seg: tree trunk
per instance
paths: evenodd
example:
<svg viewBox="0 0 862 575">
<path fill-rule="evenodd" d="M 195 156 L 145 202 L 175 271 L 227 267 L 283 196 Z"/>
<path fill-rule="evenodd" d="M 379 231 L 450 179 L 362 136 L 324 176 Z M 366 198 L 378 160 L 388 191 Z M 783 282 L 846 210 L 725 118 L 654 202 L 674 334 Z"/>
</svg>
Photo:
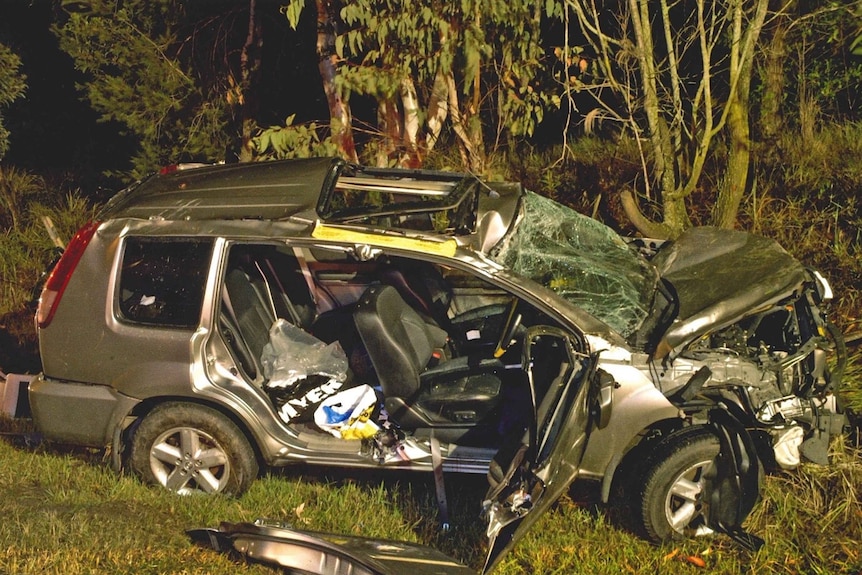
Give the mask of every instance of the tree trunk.
<svg viewBox="0 0 862 575">
<path fill-rule="evenodd" d="M 786 41 L 787 26 L 784 20 L 777 20 L 773 28 L 770 40 L 764 51 L 765 59 L 762 70 L 763 93 L 761 99 L 760 131 L 762 140 L 766 143 L 773 143 L 782 130 L 784 122 L 781 111 L 781 107 L 785 86 L 784 66 L 788 53 Z"/>
<path fill-rule="evenodd" d="M 448 89 L 446 77 L 442 69 L 437 71 L 433 83 L 432 90 L 427 109 L 427 133 L 424 145 L 424 152 L 426 155 L 432 152 L 438 140 L 445 122 L 448 116 Z"/>
<path fill-rule="evenodd" d="M 425 157 L 419 146 L 420 117 L 418 96 L 413 81 L 409 78 L 404 78 L 401 83 L 400 96 L 402 106 L 403 120 L 402 136 L 403 146 L 403 152 L 399 159 L 399 165 L 408 168 L 420 168 Z"/>
<path fill-rule="evenodd" d="M 739 206 L 746 189 L 748 180 L 751 148 L 749 117 L 750 89 L 753 66 L 753 53 L 763 27 L 768 6 L 768 0 L 756 0 L 752 14 L 744 15 L 742 3 L 737 4 L 734 17 L 733 38 L 730 59 L 730 76 L 732 89 L 727 102 L 727 127 L 730 146 L 727 169 L 712 213 L 712 224 L 725 228 L 733 228 L 736 222 Z M 742 32 L 744 19 L 748 27 Z"/>
<path fill-rule="evenodd" d="M 261 31 L 261 27 L 256 12 L 256 0 L 249 0 L 249 11 L 248 34 L 240 56 L 241 79 L 240 90 L 240 95 L 241 135 L 241 144 L 239 155 L 239 162 L 250 162 L 253 158 L 253 132 L 256 125 L 257 99 L 254 87 L 260 67 L 260 55 L 263 41 Z"/>
<path fill-rule="evenodd" d="M 748 105 L 748 82 L 746 82 L 745 91 L 738 90 L 738 95 L 728 105 L 730 106 L 727 123 L 729 142 L 729 155 L 726 170 L 713 211 L 712 220 L 713 225 L 724 228 L 733 228 L 737 219 L 738 210 L 748 182 L 751 146 Z"/>
<path fill-rule="evenodd" d="M 378 148 L 376 151 L 376 165 L 379 167 L 388 167 L 392 164 L 393 160 L 397 160 L 399 153 L 400 142 L 402 138 L 400 117 L 394 97 L 378 97 L 377 102 L 377 108 L 378 128 L 382 134 L 382 137 Z"/>
<path fill-rule="evenodd" d="M 473 138 L 467 124 L 470 122 L 462 115 L 459 103 L 457 87 L 453 74 L 449 72 L 446 76 L 449 114 L 454 132 L 457 138 L 463 164 L 467 170 L 480 174 L 484 169 L 484 156 L 483 143 L 480 139 L 477 143 Z"/>
<path fill-rule="evenodd" d="M 319 69 L 330 112 L 330 127 L 332 134 L 332 138 L 343 158 L 349 161 L 358 162 L 352 130 L 352 120 L 349 106 L 343 99 L 336 85 L 337 69 L 337 57 L 335 49 L 335 39 L 336 33 L 334 9 L 332 0 L 316 0 L 317 14 L 317 52 L 319 60 Z"/>
</svg>

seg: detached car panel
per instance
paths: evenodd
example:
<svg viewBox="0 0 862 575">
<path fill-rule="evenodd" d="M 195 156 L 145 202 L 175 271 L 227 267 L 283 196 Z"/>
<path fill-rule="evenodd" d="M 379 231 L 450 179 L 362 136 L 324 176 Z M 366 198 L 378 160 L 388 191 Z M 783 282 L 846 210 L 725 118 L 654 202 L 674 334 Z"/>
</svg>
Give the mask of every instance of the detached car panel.
<svg viewBox="0 0 862 575">
<path fill-rule="evenodd" d="M 416 575 L 476 575 L 474 571 L 439 552 L 428 547 L 401 541 L 379 540 L 344 535 L 303 531 L 259 522 L 255 523 L 222 523 L 218 529 L 194 529 L 187 533 L 194 542 L 218 551 L 240 555 L 248 560 L 305 574 L 324 575 L 399 575 L 408 571 Z"/>
<path fill-rule="evenodd" d="M 720 531 L 736 534 L 750 507 L 752 470 L 763 464 L 793 467 L 802 455 L 823 459 L 822 445 L 843 421 L 832 392 L 840 380 L 843 344 L 823 311 L 829 289 L 773 242 L 737 231 L 692 229 L 676 242 L 627 242 L 603 225 L 512 183 L 487 183 L 465 174 L 367 168 L 328 158 L 192 169 L 150 177 L 117 194 L 69 246 L 45 285 L 37 315 L 44 372 L 29 385 L 35 424 L 52 440 L 111 446 L 115 465 L 177 492 L 244 492 L 262 467 L 298 463 L 434 472 L 444 509 L 443 472 L 489 473 L 491 486 L 483 505 L 491 542 L 487 570 L 578 477 L 601 481 L 605 501 L 620 487 L 636 497 L 643 534 L 655 540 Z M 743 513 L 709 513 L 708 508 L 727 509 L 733 499 L 747 502 Z M 835 354 L 838 370 L 828 370 L 828 354 Z"/>
</svg>

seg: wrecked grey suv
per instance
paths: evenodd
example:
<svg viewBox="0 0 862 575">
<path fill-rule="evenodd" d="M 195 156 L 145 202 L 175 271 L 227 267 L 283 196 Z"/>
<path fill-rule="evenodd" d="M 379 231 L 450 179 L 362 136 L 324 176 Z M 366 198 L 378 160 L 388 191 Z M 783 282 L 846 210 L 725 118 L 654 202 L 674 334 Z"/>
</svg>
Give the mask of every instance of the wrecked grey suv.
<svg viewBox="0 0 862 575">
<path fill-rule="evenodd" d="M 151 177 L 114 196 L 97 218 L 78 232 L 47 280 L 36 316 L 44 371 L 29 386 L 33 419 L 46 438 L 68 443 L 109 447 L 115 465 L 177 492 L 243 492 L 265 466 L 303 464 L 434 471 L 445 518 L 444 472 L 487 473 L 492 486 L 483 505 L 493 543 L 488 565 L 578 478 L 600 482 L 603 500 L 628 492 L 642 532 L 653 541 L 720 530 L 745 541 L 739 526 L 756 501 L 761 465 L 794 467 L 802 456 L 823 461 L 826 441 L 843 423 L 833 395 L 843 363 L 843 344 L 820 308 L 831 296 L 827 280 L 805 268 L 773 242 L 741 232 L 704 228 L 691 229 L 674 242 L 627 242 L 601 224 L 511 183 L 488 183 L 464 174 L 364 168 L 327 158 L 179 170 Z"/>
</svg>

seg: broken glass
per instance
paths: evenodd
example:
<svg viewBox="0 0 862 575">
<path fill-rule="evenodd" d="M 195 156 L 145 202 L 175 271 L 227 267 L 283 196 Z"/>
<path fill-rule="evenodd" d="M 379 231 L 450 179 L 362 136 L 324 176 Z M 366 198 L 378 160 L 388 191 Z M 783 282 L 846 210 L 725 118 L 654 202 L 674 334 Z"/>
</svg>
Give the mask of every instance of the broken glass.
<svg viewBox="0 0 862 575">
<path fill-rule="evenodd" d="M 512 233 L 498 247 L 492 255 L 493 259 L 518 274 L 529 278 L 553 290 L 625 336 L 631 335 L 643 321 L 650 308 L 657 280 L 657 273 L 650 264 L 631 249 L 621 237 L 608 227 L 595 220 L 533 192 L 525 192 L 523 216 Z"/>
</svg>

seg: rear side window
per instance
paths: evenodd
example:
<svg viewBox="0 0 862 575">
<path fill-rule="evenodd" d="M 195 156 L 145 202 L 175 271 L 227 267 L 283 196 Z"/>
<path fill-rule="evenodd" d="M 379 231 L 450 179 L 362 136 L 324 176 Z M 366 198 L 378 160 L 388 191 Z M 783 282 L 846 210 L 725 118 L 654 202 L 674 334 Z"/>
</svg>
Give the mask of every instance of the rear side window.
<svg viewBox="0 0 862 575">
<path fill-rule="evenodd" d="M 126 320 L 137 323 L 173 327 L 193 327 L 198 324 L 213 243 L 212 240 L 173 238 L 169 239 L 131 238 L 125 242 L 120 279 L 119 308 L 122 317 Z"/>
</svg>

